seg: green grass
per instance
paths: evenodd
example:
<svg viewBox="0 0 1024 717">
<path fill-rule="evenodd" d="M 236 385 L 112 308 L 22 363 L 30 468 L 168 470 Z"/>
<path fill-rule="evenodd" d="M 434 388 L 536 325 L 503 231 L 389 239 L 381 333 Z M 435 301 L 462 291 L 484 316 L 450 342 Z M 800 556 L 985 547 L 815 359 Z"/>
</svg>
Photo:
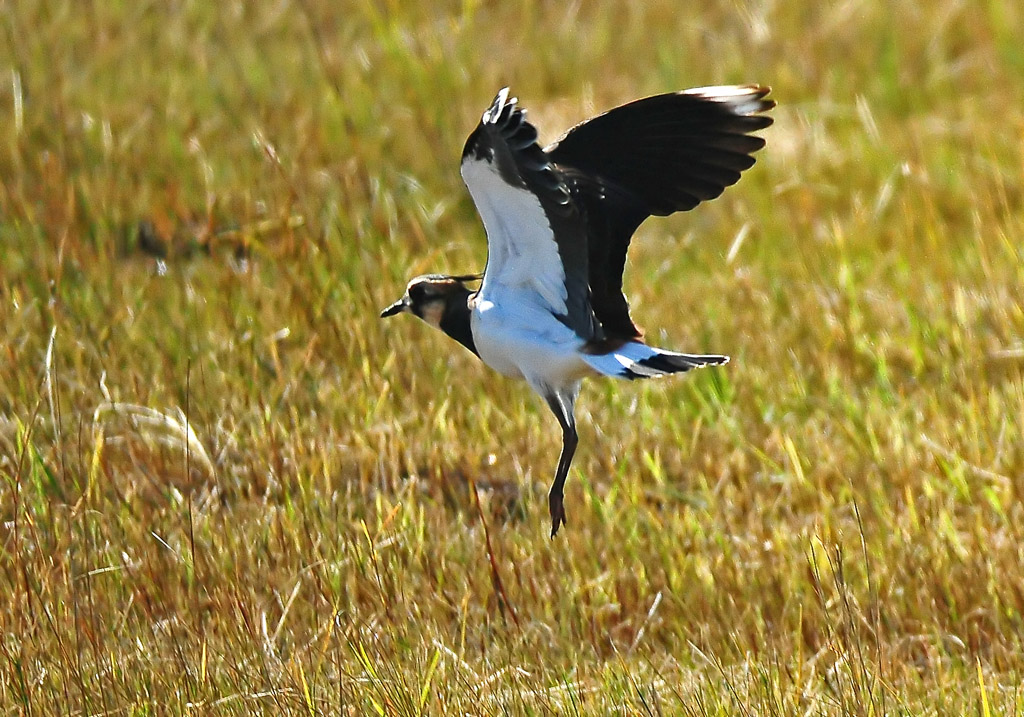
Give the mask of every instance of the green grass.
<svg viewBox="0 0 1024 717">
<path fill-rule="evenodd" d="M 1024 710 L 1024 297 L 1023 14 L 1017 2 L 705 3 L 386 2 L 138 3 L 18 0 L 0 9 L 0 714 L 382 714 L 997 715 Z M 456 170 L 460 147 L 496 89 L 509 82 L 548 139 L 584 116 L 649 93 L 743 80 L 772 84 L 779 106 L 757 165 L 720 199 L 686 215 L 644 225 L 626 276 L 636 315 L 659 345 L 732 354 L 728 367 L 646 385 L 591 381 L 580 402 L 581 447 L 567 486 L 568 527 L 548 541 L 545 494 L 560 447 L 555 420 L 526 387 L 495 376 L 449 340 L 413 320 L 378 321 L 377 314 L 416 272 L 479 270 L 486 257 L 482 231 Z"/>
</svg>

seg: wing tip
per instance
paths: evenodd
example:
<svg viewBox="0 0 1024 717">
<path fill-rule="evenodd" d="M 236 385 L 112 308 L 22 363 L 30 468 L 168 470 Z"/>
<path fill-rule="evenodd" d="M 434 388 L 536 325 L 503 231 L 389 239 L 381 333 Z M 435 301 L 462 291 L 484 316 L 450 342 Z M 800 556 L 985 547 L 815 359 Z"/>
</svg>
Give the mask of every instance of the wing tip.
<svg viewBox="0 0 1024 717">
<path fill-rule="evenodd" d="M 776 101 L 768 96 L 771 92 L 771 86 L 755 83 L 709 86 L 686 89 L 677 94 L 696 97 L 727 107 L 734 114 L 741 117 L 755 118 L 764 123 L 758 129 L 769 126 L 773 122 L 773 118 L 762 115 L 776 107 Z"/>
<path fill-rule="evenodd" d="M 484 111 L 481 120 L 482 124 L 498 124 L 505 115 L 507 110 L 510 114 L 514 110 L 519 98 L 514 96 L 510 97 L 510 86 L 503 86 L 497 93 L 488 109 Z"/>
<path fill-rule="evenodd" d="M 530 172 L 543 189 L 552 194 L 554 202 L 563 207 L 571 204 L 571 192 L 562 179 L 555 171 L 547 154 L 538 144 L 538 131 L 526 118 L 527 110 L 518 107 L 518 98 L 510 95 L 510 88 L 506 86 L 499 90 L 491 104 L 482 116 L 480 125 L 469 137 L 463 150 L 462 161 L 463 168 L 469 158 L 478 159 L 482 158 L 490 163 L 494 161 L 496 148 L 494 140 L 498 139 L 514 157 L 521 170 L 503 171 L 507 182 L 518 185 L 525 183 L 525 178 L 511 176 L 522 171 Z"/>
</svg>

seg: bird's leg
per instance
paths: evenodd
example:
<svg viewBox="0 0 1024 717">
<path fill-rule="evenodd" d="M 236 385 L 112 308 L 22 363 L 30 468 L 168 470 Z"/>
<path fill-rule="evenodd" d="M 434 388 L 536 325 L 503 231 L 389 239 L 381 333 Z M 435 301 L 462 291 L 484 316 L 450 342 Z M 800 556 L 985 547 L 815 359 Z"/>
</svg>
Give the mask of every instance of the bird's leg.
<svg viewBox="0 0 1024 717">
<path fill-rule="evenodd" d="M 554 479 L 549 492 L 549 511 L 552 522 L 551 538 L 554 538 L 560 526 L 566 524 L 566 520 L 563 499 L 563 488 L 574 454 L 578 441 L 578 436 L 574 425 L 563 426 L 563 445 Z"/>
<path fill-rule="evenodd" d="M 563 489 L 578 442 L 578 436 L 575 425 L 574 404 L 579 388 L 578 382 L 569 391 L 553 392 L 545 395 L 545 399 L 558 420 L 562 430 L 563 443 L 554 479 L 549 492 L 549 511 L 552 522 L 551 538 L 556 535 L 560 526 L 566 524 L 565 513 L 563 502 Z"/>
</svg>

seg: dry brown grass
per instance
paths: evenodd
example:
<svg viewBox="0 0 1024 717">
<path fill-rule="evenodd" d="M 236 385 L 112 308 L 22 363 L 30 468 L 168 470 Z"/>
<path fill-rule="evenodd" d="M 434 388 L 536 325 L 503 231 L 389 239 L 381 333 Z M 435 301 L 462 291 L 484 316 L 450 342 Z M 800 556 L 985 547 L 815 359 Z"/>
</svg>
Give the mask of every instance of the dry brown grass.
<svg viewBox="0 0 1024 717">
<path fill-rule="evenodd" d="M 1024 511 L 1024 195 L 1022 11 L 1015 2 L 732 2 L 682 8 L 678 3 L 445 2 L 113 3 L 0 2 L 0 475 L 0 714 L 177 714 L 1012 714 L 1021 707 Z M 593 382 L 581 398 L 581 449 L 567 487 L 568 529 L 547 540 L 544 495 L 559 449 L 554 422 L 526 388 L 492 375 L 445 338 L 412 321 L 383 325 L 375 315 L 417 271 L 476 271 L 486 258 L 481 229 L 456 171 L 460 145 L 496 88 L 509 82 L 548 138 L 586 114 L 656 91 L 741 80 L 772 83 L 779 106 L 757 166 L 721 199 L 690 214 L 644 225 L 627 275 L 636 315 L 664 346 L 731 353 L 732 364 L 679 381 L 638 385 Z"/>
</svg>

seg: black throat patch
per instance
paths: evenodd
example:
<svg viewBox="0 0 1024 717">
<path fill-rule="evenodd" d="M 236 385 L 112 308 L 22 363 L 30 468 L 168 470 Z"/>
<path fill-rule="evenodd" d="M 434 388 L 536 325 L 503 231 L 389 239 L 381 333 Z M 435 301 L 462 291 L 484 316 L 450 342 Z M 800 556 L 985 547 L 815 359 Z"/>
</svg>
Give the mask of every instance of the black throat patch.
<svg viewBox="0 0 1024 717">
<path fill-rule="evenodd" d="M 459 292 L 447 300 L 441 317 L 439 326 L 443 332 L 463 345 L 475 355 L 479 356 L 473 337 L 471 329 L 471 312 L 469 300 L 473 292 L 465 288 L 463 292 Z"/>
</svg>

